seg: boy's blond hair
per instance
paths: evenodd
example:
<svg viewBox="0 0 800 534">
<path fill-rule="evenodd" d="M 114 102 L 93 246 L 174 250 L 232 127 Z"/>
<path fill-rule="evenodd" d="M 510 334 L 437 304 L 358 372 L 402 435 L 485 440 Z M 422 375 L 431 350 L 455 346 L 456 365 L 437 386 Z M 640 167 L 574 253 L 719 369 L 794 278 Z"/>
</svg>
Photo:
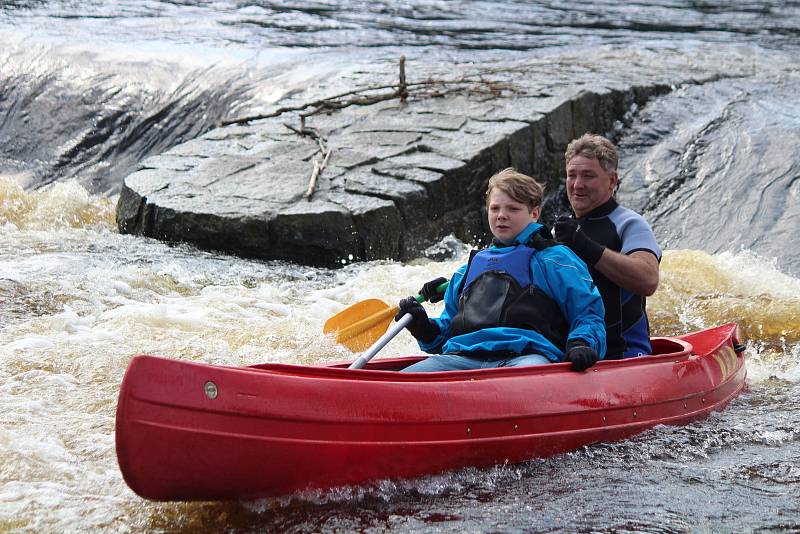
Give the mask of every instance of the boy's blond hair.
<svg viewBox="0 0 800 534">
<path fill-rule="evenodd" d="M 509 167 L 495 174 L 489 179 L 485 197 L 487 208 L 492 191 L 496 188 L 506 194 L 515 201 L 526 205 L 530 212 L 540 206 L 543 199 L 544 191 L 544 187 L 533 178 L 522 173 L 513 168 Z"/>
</svg>

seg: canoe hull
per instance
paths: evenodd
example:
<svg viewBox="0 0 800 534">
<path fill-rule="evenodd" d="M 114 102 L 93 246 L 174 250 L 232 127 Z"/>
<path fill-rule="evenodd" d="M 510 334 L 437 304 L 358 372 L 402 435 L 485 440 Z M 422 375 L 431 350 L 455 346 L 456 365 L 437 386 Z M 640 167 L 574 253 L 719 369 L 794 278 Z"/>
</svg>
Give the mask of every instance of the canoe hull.
<svg viewBox="0 0 800 534">
<path fill-rule="evenodd" d="M 157 500 L 202 500 L 247 499 L 288 494 L 295 491 L 362 483 L 383 478 L 411 477 L 469 466 L 484 467 L 505 462 L 514 463 L 568 451 L 593 442 L 621 440 L 658 424 L 684 424 L 720 409 L 744 388 L 746 375 L 743 353 L 734 352 L 736 325 L 731 324 L 676 338 L 654 338 L 661 355 L 600 363 L 585 373 L 570 372 L 567 364 L 445 373 L 389 373 L 420 358 L 382 359 L 363 370 L 349 370 L 341 366 L 311 367 L 271 364 L 243 368 L 221 367 L 149 356 L 133 357 L 122 383 L 117 409 L 116 438 L 118 461 L 126 482 L 140 496 Z"/>
</svg>

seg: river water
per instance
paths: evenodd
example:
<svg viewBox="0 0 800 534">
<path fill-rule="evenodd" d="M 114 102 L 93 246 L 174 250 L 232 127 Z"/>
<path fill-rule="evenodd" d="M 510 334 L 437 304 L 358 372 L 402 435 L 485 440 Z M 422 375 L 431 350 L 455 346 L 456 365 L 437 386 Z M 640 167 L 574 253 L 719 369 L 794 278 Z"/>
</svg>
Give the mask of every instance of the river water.
<svg viewBox="0 0 800 534">
<path fill-rule="evenodd" d="M 800 259 L 800 188 L 797 87 L 800 5 L 792 2 L 664 2 L 657 6 L 611 2 L 515 3 L 419 0 L 407 2 L 8 2 L 0 4 L 0 369 L 0 532 L 139 531 L 312 532 L 800 532 Z M 323 322 L 345 306 L 372 296 L 392 303 L 434 277 L 454 271 L 469 247 L 450 238 L 422 260 L 348 265 L 338 271 L 236 258 L 117 233 L 113 212 L 120 181 L 140 160 L 210 129 L 219 119 L 258 111 L 344 75 L 369 77 L 372 66 L 393 63 L 401 52 L 413 62 L 435 64 L 571 54 L 606 47 L 632 51 L 666 49 L 724 56 L 731 45 L 752 54 L 755 76 L 681 88 L 641 109 L 619 136 L 623 160 L 622 199 L 645 212 L 666 248 L 660 289 L 648 302 L 655 335 L 670 335 L 730 321 L 740 322 L 748 342 L 748 390 L 723 411 L 686 427 L 661 427 L 620 443 L 596 445 L 557 457 L 486 470 L 473 470 L 247 503 L 155 503 L 141 500 L 126 487 L 116 466 L 113 425 L 119 383 L 131 355 L 144 352 L 227 365 L 281 362 L 312 364 L 352 357 L 346 350 L 319 336 Z M 416 351 L 412 338 L 402 333 L 383 353 L 390 356 Z"/>
</svg>

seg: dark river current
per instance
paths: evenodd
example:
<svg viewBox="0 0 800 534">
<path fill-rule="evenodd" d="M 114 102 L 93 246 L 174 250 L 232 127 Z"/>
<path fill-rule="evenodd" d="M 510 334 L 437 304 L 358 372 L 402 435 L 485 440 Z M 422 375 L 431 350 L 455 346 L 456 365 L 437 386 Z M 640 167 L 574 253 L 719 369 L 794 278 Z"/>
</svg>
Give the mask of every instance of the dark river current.
<svg viewBox="0 0 800 534">
<path fill-rule="evenodd" d="M 800 2 L 667 1 L 662 3 L 441 1 L 374 2 L 155 1 L 90 2 L 0 1 L 0 532 L 421 532 L 800 532 L 800 157 Z M 344 79 L 365 81 L 404 54 L 411 68 L 546 57 L 557 71 L 560 57 L 599 54 L 611 49 L 631 54 L 664 50 L 692 62 L 746 62 L 750 75 L 679 87 L 633 112 L 625 127 L 613 133 L 622 152 L 620 199 L 648 216 L 665 250 L 660 290 L 647 302 L 655 335 L 671 335 L 731 321 L 739 322 L 748 340 L 748 390 L 723 411 L 685 427 L 660 427 L 624 442 L 594 445 L 565 455 L 486 470 L 467 470 L 422 478 L 246 503 L 152 503 L 138 498 L 123 483 L 114 452 L 114 412 L 120 379 L 132 355 L 145 352 L 218 364 L 247 365 L 269 361 L 308 364 L 351 358 L 350 352 L 320 335 L 323 321 L 346 306 L 372 296 L 392 303 L 433 277 L 449 274 L 463 261 L 469 247 L 450 238 L 441 247 L 456 251 L 446 259 L 358 264 L 335 270 L 235 258 L 117 233 L 113 210 L 122 179 L 146 158 L 209 131 L 221 120 L 262 112 L 277 103 L 312 96 Z M 404 333 L 384 350 L 384 355 L 415 353 L 416 343 Z M 597 70 L 598 85 L 613 79 L 614 73 Z"/>
</svg>

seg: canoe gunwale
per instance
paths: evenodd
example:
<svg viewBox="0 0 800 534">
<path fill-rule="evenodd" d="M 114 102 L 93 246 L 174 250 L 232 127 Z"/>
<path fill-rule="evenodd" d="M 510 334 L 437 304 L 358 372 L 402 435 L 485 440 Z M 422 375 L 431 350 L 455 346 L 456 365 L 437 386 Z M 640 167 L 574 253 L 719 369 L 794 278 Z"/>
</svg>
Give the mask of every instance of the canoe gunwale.
<svg viewBox="0 0 800 534">
<path fill-rule="evenodd" d="M 347 368 L 352 361 L 333 362 L 318 366 L 305 366 L 274 363 L 258 364 L 246 367 L 229 367 L 240 371 L 248 370 L 323 379 L 366 381 L 418 382 L 465 381 L 481 380 L 518 375 L 528 376 L 561 373 L 569 370 L 570 364 L 566 362 L 537 366 L 492 368 L 475 370 L 420 373 L 397 373 L 398 370 L 423 359 L 431 355 L 418 355 L 384 358 L 370 362 L 366 368 L 353 370 Z M 646 365 L 668 361 L 680 362 L 692 357 L 693 345 L 679 337 L 654 337 L 652 342 L 670 344 L 677 350 L 667 353 L 615 360 L 602 360 L 588 371 L 595 371 L 610 367 L 615 368 Z"/>
</svg>

